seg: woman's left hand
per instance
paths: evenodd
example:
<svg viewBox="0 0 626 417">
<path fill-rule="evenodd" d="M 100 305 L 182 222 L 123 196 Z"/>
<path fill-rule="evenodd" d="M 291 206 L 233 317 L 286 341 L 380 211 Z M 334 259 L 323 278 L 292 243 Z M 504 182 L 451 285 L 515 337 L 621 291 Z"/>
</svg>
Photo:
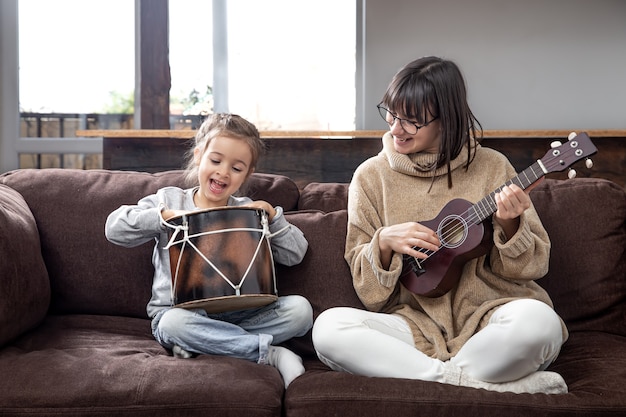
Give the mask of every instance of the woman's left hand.
<svg viewBox="0 0 626 417">
<path fill-rule="evenodd" d="M 508 240 L 516 233 L 519 226 L 519 216 L 532 205 L 528 193 L 515 184 L 502 187 L 501 191 L 495 194 L 495 198 L 497 210 L 494 216 L 495 219 L 503 228 Z"/>
<path fill-rule="evenodd" d="M 517 185 L 511 183 L 511 185 L 503 187 L 500 192 L 496 193 L 495 197 L 497 208 L 495 215 L 497 220 L 507 220 L 519 217 L 524 211 L 530 207 L 531 203 L 529 195 Z"/>
</svg>

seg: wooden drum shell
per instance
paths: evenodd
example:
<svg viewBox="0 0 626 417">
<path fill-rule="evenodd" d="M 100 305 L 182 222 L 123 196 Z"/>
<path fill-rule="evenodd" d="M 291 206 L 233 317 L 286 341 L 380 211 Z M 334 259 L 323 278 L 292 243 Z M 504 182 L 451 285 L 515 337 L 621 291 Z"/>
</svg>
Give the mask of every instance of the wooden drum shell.
<svg viewBox="0 0 626 417">
<path fill-rule="evenodd" d="M 260 307 L 276 301 L 277 297 L 274 266 L 269 241 L 264 234 L 263 219 L 267 219 L 267 214 L 263 210 L 251 208 L 223 207 L 196 211 L 173 217 L 166 221 L 170 227 L 170 237 L 169 250 L 174 306 L 184 308 L 203 308 L 209 313 L 214 313 L 247 309 Z M 185 237 L 184 228 L 188 229 Z"/>
</svg>

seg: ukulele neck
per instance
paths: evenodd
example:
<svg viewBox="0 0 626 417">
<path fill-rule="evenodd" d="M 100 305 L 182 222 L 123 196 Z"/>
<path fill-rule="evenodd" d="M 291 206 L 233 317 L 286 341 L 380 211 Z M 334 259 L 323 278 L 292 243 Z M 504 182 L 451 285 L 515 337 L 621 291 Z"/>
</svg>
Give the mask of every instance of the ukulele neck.
<svg viewBox="0 0 626 417">
<path fill-rule="evenodd" d="M 524 190 L 540 179 L 545 175 L 545 169 L 542 165 L 540 159 L 532 165 L 513 178 L 508 181 L 472 206 L 468 210 L 473 212 L 474 215 L 471 218 L 475 219 L 475 224 L 481 223 L 497 211 L 497 206 L 495 198 L 495 194 L 500 192 L 504 186 L 515 184 Z"/>
</svg>

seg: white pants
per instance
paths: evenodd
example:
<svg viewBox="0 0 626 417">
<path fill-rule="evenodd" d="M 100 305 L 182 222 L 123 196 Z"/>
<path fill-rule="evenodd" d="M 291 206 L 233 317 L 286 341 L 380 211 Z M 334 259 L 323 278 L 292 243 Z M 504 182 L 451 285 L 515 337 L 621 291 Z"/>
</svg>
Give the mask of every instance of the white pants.
<svg viewBox="0 0 626 417">
<path fill-rule="evenodd" d="M 391 377 L 443 382 L 444 367 L 442 361 L 430 357 L 415 348 L 411 331 L 405 319 L 400 316 L 366 311 L 347 307 L 340 307 L 327 310 L 320 315 L 314 324 L 312 338 L 319 359 L 334 370 L 372 377 Z M 545 369 L 558 355 L 563 342 L 560 319 L 551 307 L 537 300 L 525 299 L 509 302 L 495 311 L 486 327 L 471 337 L 455 356 L 450 361 L 469 376 L 479 380 L 496 383 L 517 380 L 535 371 Z"/>
</svg>

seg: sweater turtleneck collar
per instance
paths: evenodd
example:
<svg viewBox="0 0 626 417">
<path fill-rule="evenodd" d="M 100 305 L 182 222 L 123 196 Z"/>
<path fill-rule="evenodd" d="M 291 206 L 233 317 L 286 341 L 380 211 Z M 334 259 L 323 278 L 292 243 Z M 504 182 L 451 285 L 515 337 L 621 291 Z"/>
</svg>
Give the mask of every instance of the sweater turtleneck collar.
<svg viewBox="0 0 626 417">
<path fill-rule="evenodd" d="M 446 175 L 448 170 L 446 165 L 436 168 L 438 158 L 437 154 L 421 152 L 406 155 L 396 152 L 393 143 L 393 137 L 390 132 L 386 132 L 382 138 L 383 144 L 383 149 L 381 152 L 389 162 L 391 169 L 397 172 L 412 176 L 421 177 L 436 177 Z M 463 166 L 467 163 L 468 155 L 466 151 L 462 151 L 450 164 L 450 168 L 452 171 L 461 166 Z M 481 146 L 472 139 L 472 146 L 475 147 L 474 152 Z"/>
</svg>

